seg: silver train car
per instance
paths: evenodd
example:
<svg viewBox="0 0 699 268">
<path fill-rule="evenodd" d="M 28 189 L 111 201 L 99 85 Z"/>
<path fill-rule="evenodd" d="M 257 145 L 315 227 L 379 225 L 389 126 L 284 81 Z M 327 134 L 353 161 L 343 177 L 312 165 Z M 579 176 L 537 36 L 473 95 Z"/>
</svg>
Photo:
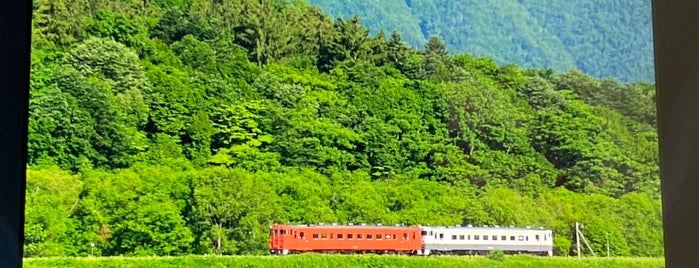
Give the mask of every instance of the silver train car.
<svg viewBox="0 0 699 268">
<path fill-rule="evenodd" d="M 423 248 L 417 255 L 485 255 L 494 250 L 501 250 L 508 254 L 529 254 L 545 256 L 553 256 L 553 234 L 551 230 L 541 228 L 537 229 L 529 227 L 525 228 L 503 227 L 496 226 L 494 227 L 474 227 L 469 225 L 465 227 L 458 226 L 454 227 L 436 226 L 438 227 L 421 226 L 423 243 Z"/>
</svg>

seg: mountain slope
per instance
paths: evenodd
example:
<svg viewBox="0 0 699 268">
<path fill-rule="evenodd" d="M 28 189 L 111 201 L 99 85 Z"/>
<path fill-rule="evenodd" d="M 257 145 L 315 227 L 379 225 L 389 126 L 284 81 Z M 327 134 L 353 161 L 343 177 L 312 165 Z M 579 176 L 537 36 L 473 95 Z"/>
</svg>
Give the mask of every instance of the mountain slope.
<svg viewBox="0 0 699 268">
<path fill-rule="evenodd" d="M 520 0 L 489 1 L 483 0 L 456 1 L 436 0 L 343 1 L 333 0 L 308 0 L 313 4 L 321 7 L 329 14 L 336 17 L 349 17 L 356 14 L 362 17 L 362 24 L 375 31 L 382 29 L 399 31 L 410 45 L 420 48 L 424 46 L 429 37 L 435 35 L 444 40 L 452 53 L 467 53 L 478 56 L 491 56 L 501 63 L 514 63 L 525 67 L 540 68 L 552 68 L 563 72 L 575 68 L 599 78 L 612 77 L 623 82 L 654 82 L 651 4 L 650 0 L 628 2 L 619 0 L 587 1 L 576 2 L 553 0 L 540 1 Z"/>
</svg>

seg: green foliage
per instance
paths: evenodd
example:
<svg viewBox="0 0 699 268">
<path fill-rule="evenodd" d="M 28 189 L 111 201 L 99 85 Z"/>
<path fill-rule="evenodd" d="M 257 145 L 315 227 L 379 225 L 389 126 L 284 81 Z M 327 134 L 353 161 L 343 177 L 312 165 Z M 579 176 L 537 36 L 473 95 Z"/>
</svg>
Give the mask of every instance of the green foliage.
<svg viewBox="0 0 699 268">
<path fill-rule="evenodd" d="M 260 254 L 266 250 L 268 228 L 276 219 L 280 212 L 276 199 L 278 198 L 264 182 L 253 174 L 242 170 L 230 170 L 223 168 L 212 168 L 198 172 L 192 180 L 192 215 L 196 223 L 194 229 L 201 233 L 199 242 L 202 247 L 209 248 L 205 251 L 220 254 Z"/>
<path fill-rule="evenodd" d="M 112 172 L 96 171 L 86 172 L 83 176 L 84 185 L 91 185 L 82 189 L 80 204 L 77 205 L 76 212 L 78 224 L 73 232 L 68 233 L 73 237 L 72 243 L 75 250 L 71 255 L 87 255 L 90 243 L 96 243 L 96 255 L 176 255 L 185 253 L 190 250 L 190 245 L 194 240 L 193 233 L 182 216 L 185 211 L 189 209 L 186 202 L 191 191 L 183 170 L 165 167 L 142 165 L 138 164 L 130 169 Z"/>
<path fill-rule="evenodd" d="M 504 261 L 505 259 L 505 255 L 503 251 L 501 250 L 494 250 L 488 253 L 488 259 L 496 261 Z"/>
<path fill-rule="evenodd" d="M 35 30 L 39 35 L 46 40 L 59 45 L 68 45 L 73 43 L 82 39 L 84 35 L 84 30 L 81 19 L 85 15 L 87 6 L 83 1 L 77 0 L 42 0 L 40 1 L 35 1 L 34 12 L 35 19 L 32 20 Z"/>
<path fill-rule="evenodd" d="M 148 48 L 148 24 L 142 20 L 129 18 L 122 13 L 118 13 L 107 10 L 101 10 L 96 13 L 94 18 L 86 19 L 84 28 L 88 35 L 103 38 L 109 38 L 134 49 L 142 55 Z"/>
<path fill-rule="evenodd" d="M 26 190 L 27 194 L 25 216 L 25 243 L 24 256 L 28 257 L 41 256 L 64 256 L 68 253 L 65 243 L 71 239 L 67 234 L 74 224 L 72 217 L 79 202 L 79 196 L 82 185 L 78 178 L 56 167 L 49 167 L 38 170 L 28 170 Z"/>
<path fill-rule="evenodd" d="M 200 69 L 213 68 L 216 60 L 214 51 L 207 43 L 197 40 L 191 35 L 185 35 L 183 39 L 172 44 L 172 49 L 184 64 L 188 65 L 195 69 Z"/>
<path fill-rule="evenodd" d="M 116 41 L 94 38 L 87 39 L 71 50 L 64 60 L 64 64 L 71 66 L 80 72 L 83 76 L 101 78 L 111 86 L 115 94 L 125 94 L 130 91 L 135 90 L 140 91 L 140 94 L 147 93 L 149 88 L 143 68 L 139 63 L 138 56 L 132 51 L 124 45 Z"/>
<path fill-rule="evenodd" d="M 434 34 L 422 51 L 412 49 L 401 41 L 415 36 L 381 32 L 372 36 L 358 18 L 330 20 L 320 9 L 299 1 L 208 1 L 102 2 L 37 1 L 29 115 L 26 256 L 87 256 L 221 254 L 267 254 L 268 226 L 273 223 L 316 223 L 320 222 L 442 225 L 469 224 L 543 226 L 554 230 L 554 254 L 572 255 L 573 222 L 585 223 L 585 233 L 595 252 L 605 252 L 608 241 L 612 256 L 663 256 L 663 241 L 653 84 L 622 84 L 612 79 L 599 80 L 577 70 L 561 74 L 549 70 L 523 69 L 513 64 L 500 66 L 495 59 L 450 54 L 443 34 Z M 367 256 L 352 262 L 381 267 L 410 260 L 388 260 Z M 516 257 L 499 261 L 481 259 L 492 265 L 505 265 Z M 402 3 L 386 2 L 400 12 Z M 415 6 L 430 8 L 430 4 L 414 2 Z M 423 24 L 433 30 L 438 25 Z"/>
</svg>

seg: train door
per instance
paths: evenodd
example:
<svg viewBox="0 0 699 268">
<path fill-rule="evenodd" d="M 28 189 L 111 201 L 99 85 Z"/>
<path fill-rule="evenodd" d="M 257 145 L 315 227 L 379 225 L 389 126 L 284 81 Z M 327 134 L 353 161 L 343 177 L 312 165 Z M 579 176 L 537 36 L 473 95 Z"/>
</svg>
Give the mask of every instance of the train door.
<svg viewBox="0 0 699 268">
<path fill-rule="evenodd" d="M 537 246 L 537 251 L 545 254 L 546 255 L 551 256 L 552 254 L 552 246 L 553 242 L 552 239 L 551 232 L 539 232 L 534 235 L 534 240 Z"/>
<path fill-rule="evenodd" d="M 278 229 L 276 226 L 272 226 L 271 228 L 270 226 L 269 243 L 269 247 L 270 253 L 275 254 L 279 248 Z"/>
<path fill-rule="evenodd" d="M 287 243 L 288 241 L 287 237 L 290 235 L 290 230 L 287 228 L 274 227 L 270 229 L 270 252 L 274 254 L 288 254 L 288 249 L 286 244 L 285 246 L 285 239 Z"/>
</svg>

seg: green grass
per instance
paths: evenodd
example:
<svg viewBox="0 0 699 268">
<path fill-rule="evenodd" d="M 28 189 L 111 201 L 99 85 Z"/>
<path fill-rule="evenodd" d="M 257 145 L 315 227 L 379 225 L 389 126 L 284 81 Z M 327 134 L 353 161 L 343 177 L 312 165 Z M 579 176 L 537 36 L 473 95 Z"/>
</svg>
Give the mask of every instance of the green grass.
<svg viewBox="0 0 699 268">
<path fill-rule="evenodd" d="M 75 258 L 64 257 L 56 258 L 30 258 L 24 260 L 24 267 L 31 268 L 38 268 L 49 267 L 53 268 L 66 267 L 82 268 L 87 267 L 112 268 L 191 267 L 197 268 L 232 267 L 263 267 L 267 268 L 322 267 L 338 268 L 349 267 L 368 267 L 372 268 L 387 267 L 405 268 L 416 267 L 454 267 L 503 268 L 515 267 L 519 268 L 536 267 L 551 267 L 562 268 L 571 267 L 606 268 L 665 267 L 664 260 L 660 258 L 584 258 L 580 260 L 573 258 L 557 257 L 507 256 L 501 261 L 489 259 L 485 257 L 455 256 L 430 257 L 402 256 L 352 255 L 329 255 L 306 254 L 287 256 L 196 256 L 174 257 L 127 257 Z"/>
</svg>

